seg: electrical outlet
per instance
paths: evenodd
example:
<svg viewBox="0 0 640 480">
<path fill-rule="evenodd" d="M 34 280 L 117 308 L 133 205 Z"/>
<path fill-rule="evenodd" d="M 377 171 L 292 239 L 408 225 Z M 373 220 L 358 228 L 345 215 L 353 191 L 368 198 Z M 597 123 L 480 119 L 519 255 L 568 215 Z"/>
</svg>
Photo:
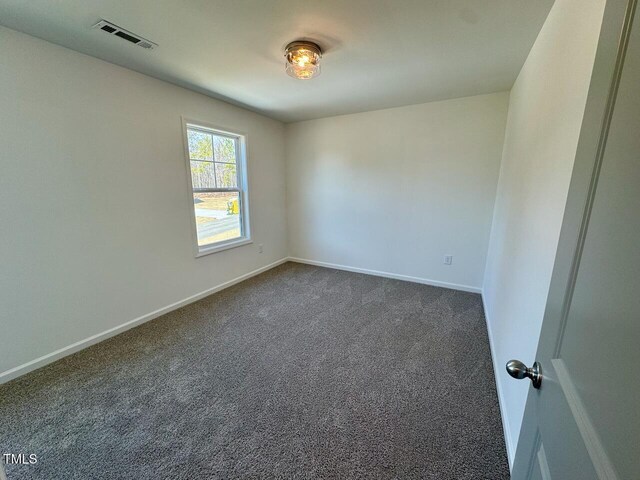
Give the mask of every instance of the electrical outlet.
<svg viewBox="0 0 640 480">
<path fill-rule="evenodd" d="M 445 255 L 444 258 L 444 264 L 446 265 L 450 265 L 452 264 L 453 256 L 451 255 Z"/>
<path fill-rule="evenodd" d="M 259 243 L 258 248 L 259 253 L 263 253 L 263 244 L 260 244 Z"/>
</svg>

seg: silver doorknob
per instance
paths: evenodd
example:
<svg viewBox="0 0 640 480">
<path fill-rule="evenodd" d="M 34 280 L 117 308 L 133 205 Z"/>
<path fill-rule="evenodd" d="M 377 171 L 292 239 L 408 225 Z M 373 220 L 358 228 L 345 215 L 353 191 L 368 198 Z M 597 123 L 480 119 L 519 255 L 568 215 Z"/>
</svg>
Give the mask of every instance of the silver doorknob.
<svg viewBox="0 0 640 480">
<path fill-rule="evenodd" d="M 540 388 L 542 380 L 542 373 L 540 364 L 536 361 L 530 369 L 525 364 L 518 360 L 511 360 L 507 362 L 506 367 L 508 374 L 514 378 L 519 379 L 528 378 L 532 380 L 533 387 L 537 389 Z"/>
</svg>

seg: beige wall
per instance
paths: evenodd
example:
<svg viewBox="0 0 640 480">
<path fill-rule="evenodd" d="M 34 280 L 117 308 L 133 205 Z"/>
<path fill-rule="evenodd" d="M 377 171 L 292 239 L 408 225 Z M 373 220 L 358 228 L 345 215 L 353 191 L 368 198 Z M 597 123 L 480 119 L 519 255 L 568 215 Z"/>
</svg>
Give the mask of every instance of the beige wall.
<svg viewBox="0 0 640 480">
<path fill-rule="evenodd" d="M 506 119 L 508 93 L 492 94 L 302 122 L 287 125 L 287 197 L 290 255 L 314 261 L 407 276 L 415 280 L 479 291 L 482 282 Z M 453 265 L 443 265 L 443 256 L 453 254 Z"/>
<path fill-rule="evenodd" d="M 484 283 L 484 295 L 510 463 L 515 454 L 529 383 L 513 381 L 503 367 L 510 358 L 517 358 L 530 365 L 534 362 L 573 164 L 589 86 L 604 7 L 605 0 L 556 0 L 554 5 L 519 75 L 510 95 L 508 119 Z"/>
<path fill-rule="evenodd" d="M 281 259 L 287 255 L 284 172 L 284 128 L 281 123 L 213 99 L 52 44 L 0 27 L 0 260 L 0 374 L 11 369 L 179 301 Z M 183 146 L 181 116 L 248 133 L 248 160 L 253 244 L 194 259 L 189 192 Z M 264 244 L 264 254 L 259 254 L 257 244 Z"/>
</svg>

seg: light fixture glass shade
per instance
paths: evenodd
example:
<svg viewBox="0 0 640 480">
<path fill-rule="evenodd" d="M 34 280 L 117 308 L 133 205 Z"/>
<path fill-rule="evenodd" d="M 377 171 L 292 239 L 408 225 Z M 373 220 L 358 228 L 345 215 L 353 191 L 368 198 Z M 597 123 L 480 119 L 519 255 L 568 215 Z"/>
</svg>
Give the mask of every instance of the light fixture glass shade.
<svg viewBox="0 0 640 480">
<path fill-rule="evenodd" d="M 295 41 L 286 46 L 285 54 L 286 61 L 285 68 L 286 73 L 292 77 L 305 80 L 310 79 L 320 74 L 320 61 L 322 54 L 320 47 L 316 44 L 312 42 L 302 41 Z"/>
</svg>

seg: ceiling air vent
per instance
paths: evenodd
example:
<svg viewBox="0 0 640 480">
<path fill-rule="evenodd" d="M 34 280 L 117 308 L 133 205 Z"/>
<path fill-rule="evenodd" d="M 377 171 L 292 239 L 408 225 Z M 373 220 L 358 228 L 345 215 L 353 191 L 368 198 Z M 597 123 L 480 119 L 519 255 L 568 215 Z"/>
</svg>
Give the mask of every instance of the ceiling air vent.
<svg viewBox="0 0 640 480">
<path fill-rule="evenodd" d="M 92 27 L 97 28 L 105 32 L 119 37 L 143 48 L 152 49 L 158 46 L 157 44 L 118 26 L 112 23 L 102 19 Z"/>
</svg>

